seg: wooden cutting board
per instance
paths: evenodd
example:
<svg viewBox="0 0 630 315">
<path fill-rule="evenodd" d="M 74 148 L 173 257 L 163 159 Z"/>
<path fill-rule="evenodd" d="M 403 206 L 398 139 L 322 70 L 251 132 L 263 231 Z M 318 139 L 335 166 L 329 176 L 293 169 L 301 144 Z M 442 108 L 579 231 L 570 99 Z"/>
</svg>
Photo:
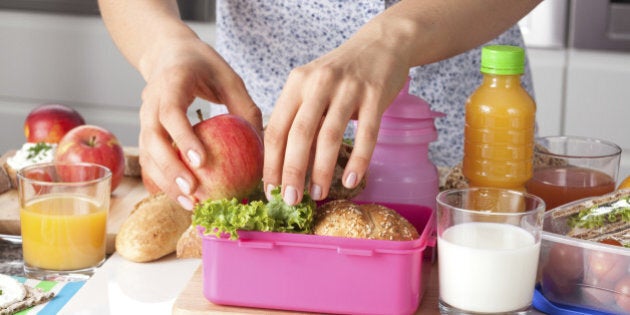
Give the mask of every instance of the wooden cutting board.
<svg viewBox="0 0 630 315">
<path fill-rule="evenodd" d="M 259 309 L 230 306 L 225 306 L 214 304 L 209 301 L 203 296 L 202 289 L 203 284 L 202 275 L 202 265 L 195 272 L 186 286 L 174 302 L 173 309 L 173 315 L 189 315 L 226 314 L 312 314 L 310 313 L 304 313 L 264 309 Z M 438 266 L 437 262 L 430 265 L 427 282 L 427 288 L 416 314 L 426 314 L 431 315 L 436 314 L 440 314 L 438 307 L 439 290 L 438 289 Z"/>
<path fill-rule="evenodd" d="M 123 222 L 129 215 L 137 202 L 149 195 L 144 187 L 141 179 L 137 177 L 129 177 L 125 176 L 119 185 L 112 194 L 110 204 L 110 211 L 108 215 L 107 230 L 107 253 L 110 254 L 115 251 L 115 238 Z M 19 203 L 16 189 L 12 189 L 0 194 L 0 234 L 20 235 Z M 13 153 L 8 153 L 0 157 L 0 161 L 6 160 L 6 155 Z"/>
</svg>

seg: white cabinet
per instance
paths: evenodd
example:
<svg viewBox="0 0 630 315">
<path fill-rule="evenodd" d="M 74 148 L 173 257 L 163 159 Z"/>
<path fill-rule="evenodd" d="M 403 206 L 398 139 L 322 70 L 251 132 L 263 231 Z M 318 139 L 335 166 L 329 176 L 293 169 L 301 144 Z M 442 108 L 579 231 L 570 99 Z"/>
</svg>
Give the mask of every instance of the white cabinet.
<svg viewBox="0 0 630 315">
<path fill-rule="evenodd" d="M 23 127 L 24 118 L 33 107 L 43 103 L 62 103 L 73 107 L 81 113 L 89 124 L 99 125 L 112 131 L 124 145 L 137 145 L 139 126 L 138 110 L 141 103 L 141 93 L 145 82 L 123 57 L 114 45 L 99 16 L 82 16 L 55 14 L 33 13 L 18 11 L 0 10 L 0 133 L 2 137 L 0 141 L 0 152 L 19 147 L 24 142 Z M 212 42 L 214 38 L 214 25 L 209 23 L 190 23 L 203 39 Z"/>
<path fill-rule="evenodd" d="M 565 126 L 565 133 L 597 137 L 612 141 L 625 148 L 630 149 L 630 124 L 627 123 L 630 116 L 630 53 L 598 52 L 591 51 L 569 50 L 569 66 L 567 70 L 566 101 Z"/>
<path fill-rule="evenodd" d="M 628 123 L 630 115 L 630 53 L 578 50 L 573 49 L 568 51 L 568 64 L 566 80 L 566 91 L 564 125 L 564 134 L 590 136 L 614 142 L 624 149 L 619 179 L 623 179 L 630 174 L 630 123 Z"/>
<path fill-rule="evenodd" d="M 549 0 L 543 2 L 519 23 L 528 49 L 528 55 L 533 74 L 537 106 L 538 135 L 574 135 L 594 137 L 614 142 L 624 149 L 619 177 L 620 180 L 630 175 L 630 126 L 626 121 L 630 114 L 630 52 L 615 52 L 603 50 L 587 50 L 575 48 L 575 37 L 579 31 L 591 29 L 595 30 L 606 24 L 606 14 L 600 14 L 608 8 L 608 1 L 588 1 L 589 6 L 597 8 L 598 12 L 587 16 L 582 16 L 576 13 L 576 5 L 586 3 L 587 1 Z M 609 37 L 596 38 L 598 42 L 611 41 Z M 584 30 L 579 25 L 588 25 Z"/>
<path fill-rule="evenodd" d="M 0 132 L 4 135 L 1 144 L 0 151 L 4 152 L 9 149 L 19 147 L 24 141 L 22 126 L 27 113 L 34 107 L 43 103 L 61 103 L 74 107 L 83 115 L 87 123 L 102 126 L 114 132 L 123 144 L 131 145 L 137 142 L 138 122 L 137 114 L 140 103 L 140 92 L 143 86 L 143 80 L 125 61 L 113 44 L 100 20 L 96 17 L 85 17 L 65 15 L 39 14 L 9 11 L 0 11 L 0 37 L 2 41 L 0 52 Z"/>
<path fill-rule="evenodd" d="M 630 53 L 573 49 L 545 49 L 529 48 L 528 55 L 532 70 L 538 110 L 537 117 L 540 135 L 572 135 L 593 137 L 614 142 L 624 149 L 619 177 L 620 180 L 630 175 L 630 125 L 627 121 L 630 116 Z"/>
<path fill-rule="evenodd" d="M 528 48 L 527 52 L 533 79 L 535 97 L 537 106 L 537 125 L 538 129 L 537 134 L 541 136 L 558 135 L 562 133 L 564 90 L 566 62 L 566 49 L 548 49 Z"/>
</svg>

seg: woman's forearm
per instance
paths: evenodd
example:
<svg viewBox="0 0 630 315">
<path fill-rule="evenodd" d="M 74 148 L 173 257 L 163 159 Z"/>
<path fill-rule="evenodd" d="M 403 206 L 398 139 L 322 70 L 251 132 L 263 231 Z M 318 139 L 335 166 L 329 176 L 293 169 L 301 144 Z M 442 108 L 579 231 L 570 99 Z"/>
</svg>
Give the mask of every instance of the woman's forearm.
<svg viewBox="0 0 630 315">
<path fill-rule="evenodd" d="M 377 39 L 382 41 L 381 45 L 394 51 L 411 67 L 430 63 L 448 58 L 476 47 L 496 37 L 516 23 L 542 1 L 540 0 L 469 0 L 465 1 L 457 0 L 402 0 L 365 25 L 356 35 L 360 37 Z"/>
<path fill-rule="evenodd" d="M 151 55 L 170 40 L 181 40 L 187 38 L 197 38 L 196 34 L 180 19 L 178 7 L 175 0 L 99 0 L 99 6 L 103 20 L 115 43 L 126 58 L 146 79 L 150 74 Z"/>
</svg>

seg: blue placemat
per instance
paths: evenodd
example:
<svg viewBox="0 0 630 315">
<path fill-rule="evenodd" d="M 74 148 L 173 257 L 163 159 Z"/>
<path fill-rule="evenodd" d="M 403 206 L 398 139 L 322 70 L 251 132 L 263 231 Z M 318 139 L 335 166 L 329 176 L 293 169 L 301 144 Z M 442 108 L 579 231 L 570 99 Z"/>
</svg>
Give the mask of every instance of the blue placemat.
<svg viewBox="0 0 630 315">
<path fill-rule="evenodd" d="M 33 315 L 37 314 L 40 315 L 57 314 L 61 309 L 85 283 L 86 281 L 68 282 L 45 281 L 15 276 L 15 279 L 28 286 L 38 288 L 46 292 L 54 292 L 55 296 L 48 302 L 34 306 L 28 309 L 16 313 L 15 315 Z"/>
</svg>

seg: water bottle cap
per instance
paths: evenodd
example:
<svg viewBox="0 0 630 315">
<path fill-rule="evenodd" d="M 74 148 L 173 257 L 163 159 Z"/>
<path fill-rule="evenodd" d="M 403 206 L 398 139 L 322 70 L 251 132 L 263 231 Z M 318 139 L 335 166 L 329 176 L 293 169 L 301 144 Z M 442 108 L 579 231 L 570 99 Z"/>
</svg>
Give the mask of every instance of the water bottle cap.
<svg viewBox="0 0 630 315">
<path fill-rule="evenodd" d="M 429 104 L 423 99 L 414 95 L 409 93 L 410 78 L 408 78 L 404 86 L 396 98 L 382 116 L 390 117 L 414 119 L 430 119 L 443 116 L 445 114 L 431 110 Z"/>
<path fill-rule="evenodd" d="M 481 68 L 480 70 L 482 73 L 504 75 L 515 75 L 522 74 L 524 71 L 525 53 L 523 48 L 517 46 L 501 45 L 492 45 L 490 46 L 486 46 L 482 48 L 481 57 Z"/>
</svg>

